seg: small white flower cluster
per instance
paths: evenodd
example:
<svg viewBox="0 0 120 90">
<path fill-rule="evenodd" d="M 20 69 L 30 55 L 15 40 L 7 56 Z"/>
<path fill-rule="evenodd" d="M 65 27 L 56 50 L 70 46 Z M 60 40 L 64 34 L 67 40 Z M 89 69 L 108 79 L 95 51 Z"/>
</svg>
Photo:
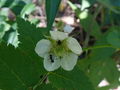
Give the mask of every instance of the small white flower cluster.
<svg viewBox="0 0 120 90">
<path fill-rule="evenodd" d="M 60 66 L 65 70 L 69 71 L 73 69 L 77 62 L 78 56 L 82 53 L 82 49 L 80 45 L 76 39 L 68 36 L 68 34 L 64 32 L 56 31 L 50 31 L 50 33 L 51 37 L 47 39 L 43 39 L 38 42 L 35 48 L 35 51 L 39 56 L 44 58 L 44 66 L 47 71 L 53 71 L 59 68 Z"/>
</svg>

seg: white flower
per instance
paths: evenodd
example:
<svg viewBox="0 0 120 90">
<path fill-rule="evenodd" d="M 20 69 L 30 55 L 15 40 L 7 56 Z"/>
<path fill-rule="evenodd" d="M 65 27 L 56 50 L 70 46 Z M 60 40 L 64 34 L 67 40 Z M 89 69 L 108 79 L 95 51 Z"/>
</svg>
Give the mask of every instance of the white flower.
<svg viewBox="0 0 120 90">
<path fill-rule="evenodd" d="M 44 58 L 44 66 L 47 71 L 53 71 L 59 68 L 60 66 L 65 70 L 69 71 L 73 69 L 77 62 L 78 56 L 79 55 L 82 53 L 82 49 L 80 45 L 76 39 L 68 36 L 68 34 L 63 32 L 57 31 L 50 31 L 51 37 L 51 38 L 47 40 L 48 39 L 43 39 L 38 42 L 35 48 L 35 51 L 39 56 Z"/>
</svg>

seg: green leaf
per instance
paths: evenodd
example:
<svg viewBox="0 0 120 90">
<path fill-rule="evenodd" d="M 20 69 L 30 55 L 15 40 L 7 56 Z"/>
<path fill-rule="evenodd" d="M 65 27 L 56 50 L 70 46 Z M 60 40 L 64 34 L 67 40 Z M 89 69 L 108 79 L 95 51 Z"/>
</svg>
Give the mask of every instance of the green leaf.
<svg viewBox="0 0 120 90">
<path fill-rule="evenodd" d="M 0 41 L 1 41 L 5 33 L 4 28 L 4 24 L 0 24 Z"/>
<path fill-rule="evenodd" d="M 59 7 L 59 5 L 61 1 L 62 0 L 46 0 L 46 8 L 47 20 L 47 24 L 48 28 L 51 28 L 55 18 L 57 12 Z"/>
<path fill-rule="evenodd" d="M 90 32 L 90 36 L 91 35 L 97 38 L 97 39 L 101 37 L 102 35 L 100 30 L 100 26 L 98 24 L 95 20 L 93 16 L 90 14 L 89 15 L 87 10 L 85 10 L 81 11 L 75 4 L 73 4 L 69 1 L 68 3 L 73 10 L 75 11 L 76 15 L 80 20 L 80 23 L 83 28 L 86 32 Z M 84 6 L 83 8 L 84 10 L 87 6 L 82 5 Z M 92 22 L 92 23 L 89 22 L 93 21 Z M 89 6 L 89 5 L 88 4 L 88 6 Z"/>
<path fill-rule="evenodd" d="M 25 5 L 21 12 L 21 14 L 20 14 L 22 18 L 25 18 L 25 15 L 28 15 L 35 10 L 35 4 L 31 3 L 26 5 Z"/>
<path fill-rule="evenodd" d="M 0 0 L 0 7 L 8 7 L 16 0 Z"/>
<path fill-rule="evenodd" d="M 23 20 L 24 19 L 17 18 L 18 29 L 19 35 L 20 33 L 19 37 L 20 43 L 21 43 L 18 48 L 14 48 L 14 47 L 10 45 L 8 47 L 5 43 L 1 43 L 0 46 L 0 89 L 7 90 L 28 90 L 33 87 L 37 84 L 39 80 L 41 80 L 40 76 L 45 74 L 46 71 L 45 70 L 43 66 L 42 59 L 35 53 L 34 49 L 36 45 L 36 44 L 39 40 L 43 38 L 41 31 L 46 29 L 36 29 L 36 26 L 32 25 L 28 22 Z"/>
<path fill-rule="evenodd" d="M 19 0 L 0 0 L 0 7 L 9 7 L 14 13 L 18 15 L 25 4 L 23 1 Z"/>
<path fill-rule="evenodd" d="M 118 83 L 119 78 L 120 74 L 118 71 L 118 70 L 115 63 L 112 59 L 108 58 L 106 59 L 96 61 L 98 62 L 93 62 L 92 66 L 90 67 L 90 71 L 89 76 L 90 76 L 92 81 L 95 82 L 97 81 L 101 79 L 102 81 L 105 77 L 110 84 Z M 99 84 L 100 82 L 100 81 L 97 83 Z"/>
<path fill-rule="evenodd" d="M 94 21 L 96 20 L 92 18 L 95 18 L 93 16 L 89 14 L 85 19 L 80 19 L 80 23 L 86 32 L 92 31 L 90 33 L 91 35 L 97 37 L 95 38 L 100 38 L 102 34 L 101 35 L 100 27 L 96 21 Z M 92 23 L 89 22 L 93 21 L 92 22 Z"/>
<path fill-rule="evenodd" d="M 54 87 L 50 84 L 41 84 L 40 86 L 35 89 L 38 90 L 58 90 L 58 89 Z"/>
<path fill-rule="evenodd" d="M 119 85 L 120 84 L 119 79 L 120 73 L 117 68 L 116 65 L 115 61 L 111 58 L 110 57 L 102 59 L 96 59 L 92 57 L 96 57 L 92 55 L 92 56 L 85 59 L 84 60 L 79 62 L 79 66 L 81 70 L 82 69 L 88 76 L 93 84 L 95 88 L 97 88 L 99 83 L 104 79 L 105 79 L 111 84 L 109 85 L 112 89 L 113 88 Z"/>
<path fill-rule="evenodd" d="M 120 14 L 113 12 L 112 12 L 108 9 L 106 9 L 104 13 L 103 22 L 102 20 L 102 25 L 108 25 L 114 23 L 116 25 L 120 25 L 120 21 L 119 23 L 120 19 Z"/>
<path fill-rule="evenodd" d="M 82 69 L 89 77 L 93 84 L 95 88 L 97 88 L 99 83 L 104 79 L 108 79 L 107 80 L 110 84 L 110 85 L 112 88 L 118 85 L 119 85 L 118 79 L 119 80 L 120 73 L 117 68 L 116 65 L 115 60 L 112 59 L 112 57 L 116 49 L 112 47 L 109 47 L 109 46 L 106 39 L 106 35 L 107 34 L 103 35 L 103 37 L 97 41 L 95 45 L 96 47 L 98 46 L 98 48 L 92 50 L 91 54 L 84 59 L 80 61 L 79 60 L 79 65 L 80 69 Z M 108 45 L 105 47 L 103 46 Z M 102 47 L 99 48 L 99 46 L 100 46 Z"/>
<path fill-rule="evenodd" d="M 1 10 L 0 12 L 0 22 L 4 22 L 7 18 L 6 16 L 2 15 L 1 14 Z"/>
<path fill-rule="evenodd" d="M 120 28 L 118 27 L 113 27 L 109 29 L 112 31 L 108 33 L 107 38 L 108 43 L 109 43 L 113 46 L 117 48 L 120 48 Z"/>
<path fill-rule="evenodd" d="M 115 0 L 96 0 L 103 5 L 108 8 L 112 11 L 116 13 L 120 13 L 120 5 L 118 5 L 120 2 L 119 0 L 113 1 Z M 117 8 L 118 8 L 118 9 L 117 10 Z"/>
<path fill-rule="evenodd" d="M 103 86 L 105 87 L 99 87 L 95 90 L 108 90 L 112 88 L 113 87 L 107 86 Z"/>
<path fill-rule="evenodd" d="M 103 35 L 101 38 L 96 41 L 95 45 L 93 46 L 98 47 L 97 49 L 92 50 L 91 54 L 92 58 L 94 58 L 95 60 L 101 60 L 112 56 L 116 49 L 117 48 L 111 47 L 107 41 L 107 39 L 106 39 L 106 34 Z M 100 47 L 100 48 L 99 48 Z"/>
<path fill-rule="evenodd" d="M 41 75 L 43 75 L 44 71 L 43 67 L 42 66 L 42 62 L 41 58 L 40 58 L 36 55 L 34 51 L 30 53 L 34 55 L 30 55 L 29 52 L 28 52 L 23 49 L 18 48 L 16 49 L 12 46 L 7 46 L 7 45 L 3 43 L 1 44 L 0 45 L 0 88 L 4 90 L 25 90 L 30 87 L 33 87 L 39 80 Z"/>
<path fill-rule="evenodd" d="M 1 22 L 0 25 L 0 42 L 5 35 L 6 31 L 8 31 L 9 30 L 11 26 L 5 22 Z"/>
<path fill-rule="evenodd" d="M 19 42 L 18 39 L 18 33 L 15 31 L 11 32 L 10 32 L 8 36 L 8 41 L 7 39 L 8 44 L 12 44 L 13 46 L 18 47 Z"/>
<path fill-rule="evenodd" d="M 15 0 L 15 1 L 10 7 L 12 11 L 13 11 L 15 15 L 20 15 L 20 13 L 22 9 L 25 5 L 26 3 L 24 1 L 20 0 Z"/>
<path fill-rule="evenodd" d="M 79 70 L 77 66 L 76 68 L 73 68 L 75 69 L 69 72 L 65 71 L 61 69 L 57 70 L 59 71 L 54 72 L 50 72 L 50 73 L 49 77 L 48 77 L 51 83 L 54 87 L 60 88 L 64 88 L 69 90 L 72 89 L 83 90 L 87 90 L 89 87 L 89 90 L 94 90 L 94 88 L 92 86 L 91 82 L 90 82 L 88 77 L 80 70 Z"/>
<path fill-rule="evenodd" d="M 19 34 L 19 39 L 21 43 L 20 42 L 20 47 L 25 49 L 26 50 L 34 49 L 38 41 L 42 39 L 42 38 L 46 38 L 44 36 L 48 34 L 46 31 L 49 29 L 45 28 L 35 28 L 37 27 L 33 24 L 29 24 L 31 23 L 20 18 L 17 18 L 18 32 L 20 35 Z"/>
</svg>

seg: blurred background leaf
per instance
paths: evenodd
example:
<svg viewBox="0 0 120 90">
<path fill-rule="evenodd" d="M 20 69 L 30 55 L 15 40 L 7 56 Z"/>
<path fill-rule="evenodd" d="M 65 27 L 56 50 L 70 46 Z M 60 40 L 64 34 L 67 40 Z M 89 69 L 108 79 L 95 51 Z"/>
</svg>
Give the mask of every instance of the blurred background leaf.
<svg viewBox="0 0 120 90">
<path fill-rule="evenodd" d="M 109 35 L 108 33 L 107 39 L 108 43 L 109 43 L 113 46 L 117 48 L 120 48 L 120 27 L 119 26 L 117 27 L 118 26 L 114 27 L 116 26 L 110 28 L 110 30 Z"/>
<path fill-rule="evenodd" d="M 46 0 L 46 7 L 47 21 L 47 27 L 51 29 L 53 23 L 58 10 L 61 0 Z"/>
</svg>

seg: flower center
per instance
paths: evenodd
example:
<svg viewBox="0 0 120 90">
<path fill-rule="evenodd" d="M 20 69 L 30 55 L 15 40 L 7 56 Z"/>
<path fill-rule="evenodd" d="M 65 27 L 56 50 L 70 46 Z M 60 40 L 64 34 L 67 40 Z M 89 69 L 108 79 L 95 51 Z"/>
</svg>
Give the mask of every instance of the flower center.
<svg viewBox="0 0 120 90">
<path fill-rule="evenodd" d="M 66 46 L 66 41 L 65 40 L 61 41 L 59 41 L 61 40 L 57 41 L 56 51 L 58 56 L 60 57 L 64 55 L 66 51 L 67 52 L 68 51 L 67 44 Z"/>
<path fill-rule="evenodd" d="M 61 45 L 62 43 L 59 39 L 57 42 L 57 45 Z"/>
<path fill-rule="evenodd" d="M 54 55 L 60 57 L 62 56 L 66 53 L 64 52 L 68 52 L 68 50 L 69 50 L 66 44 L 66 40 L 62 40 L 61 42 L 61 40 L 57 40 L 57 41 L 52 39 L 50 40 L 52 43 L 52 47 L 50 51 L 50 53 L 56 54 Z M 53 63 L 54 57 L 53 60 L 52 59 L 52 58 L 50 55 L 50 59 L 52 60 Z"/>
</svg>

